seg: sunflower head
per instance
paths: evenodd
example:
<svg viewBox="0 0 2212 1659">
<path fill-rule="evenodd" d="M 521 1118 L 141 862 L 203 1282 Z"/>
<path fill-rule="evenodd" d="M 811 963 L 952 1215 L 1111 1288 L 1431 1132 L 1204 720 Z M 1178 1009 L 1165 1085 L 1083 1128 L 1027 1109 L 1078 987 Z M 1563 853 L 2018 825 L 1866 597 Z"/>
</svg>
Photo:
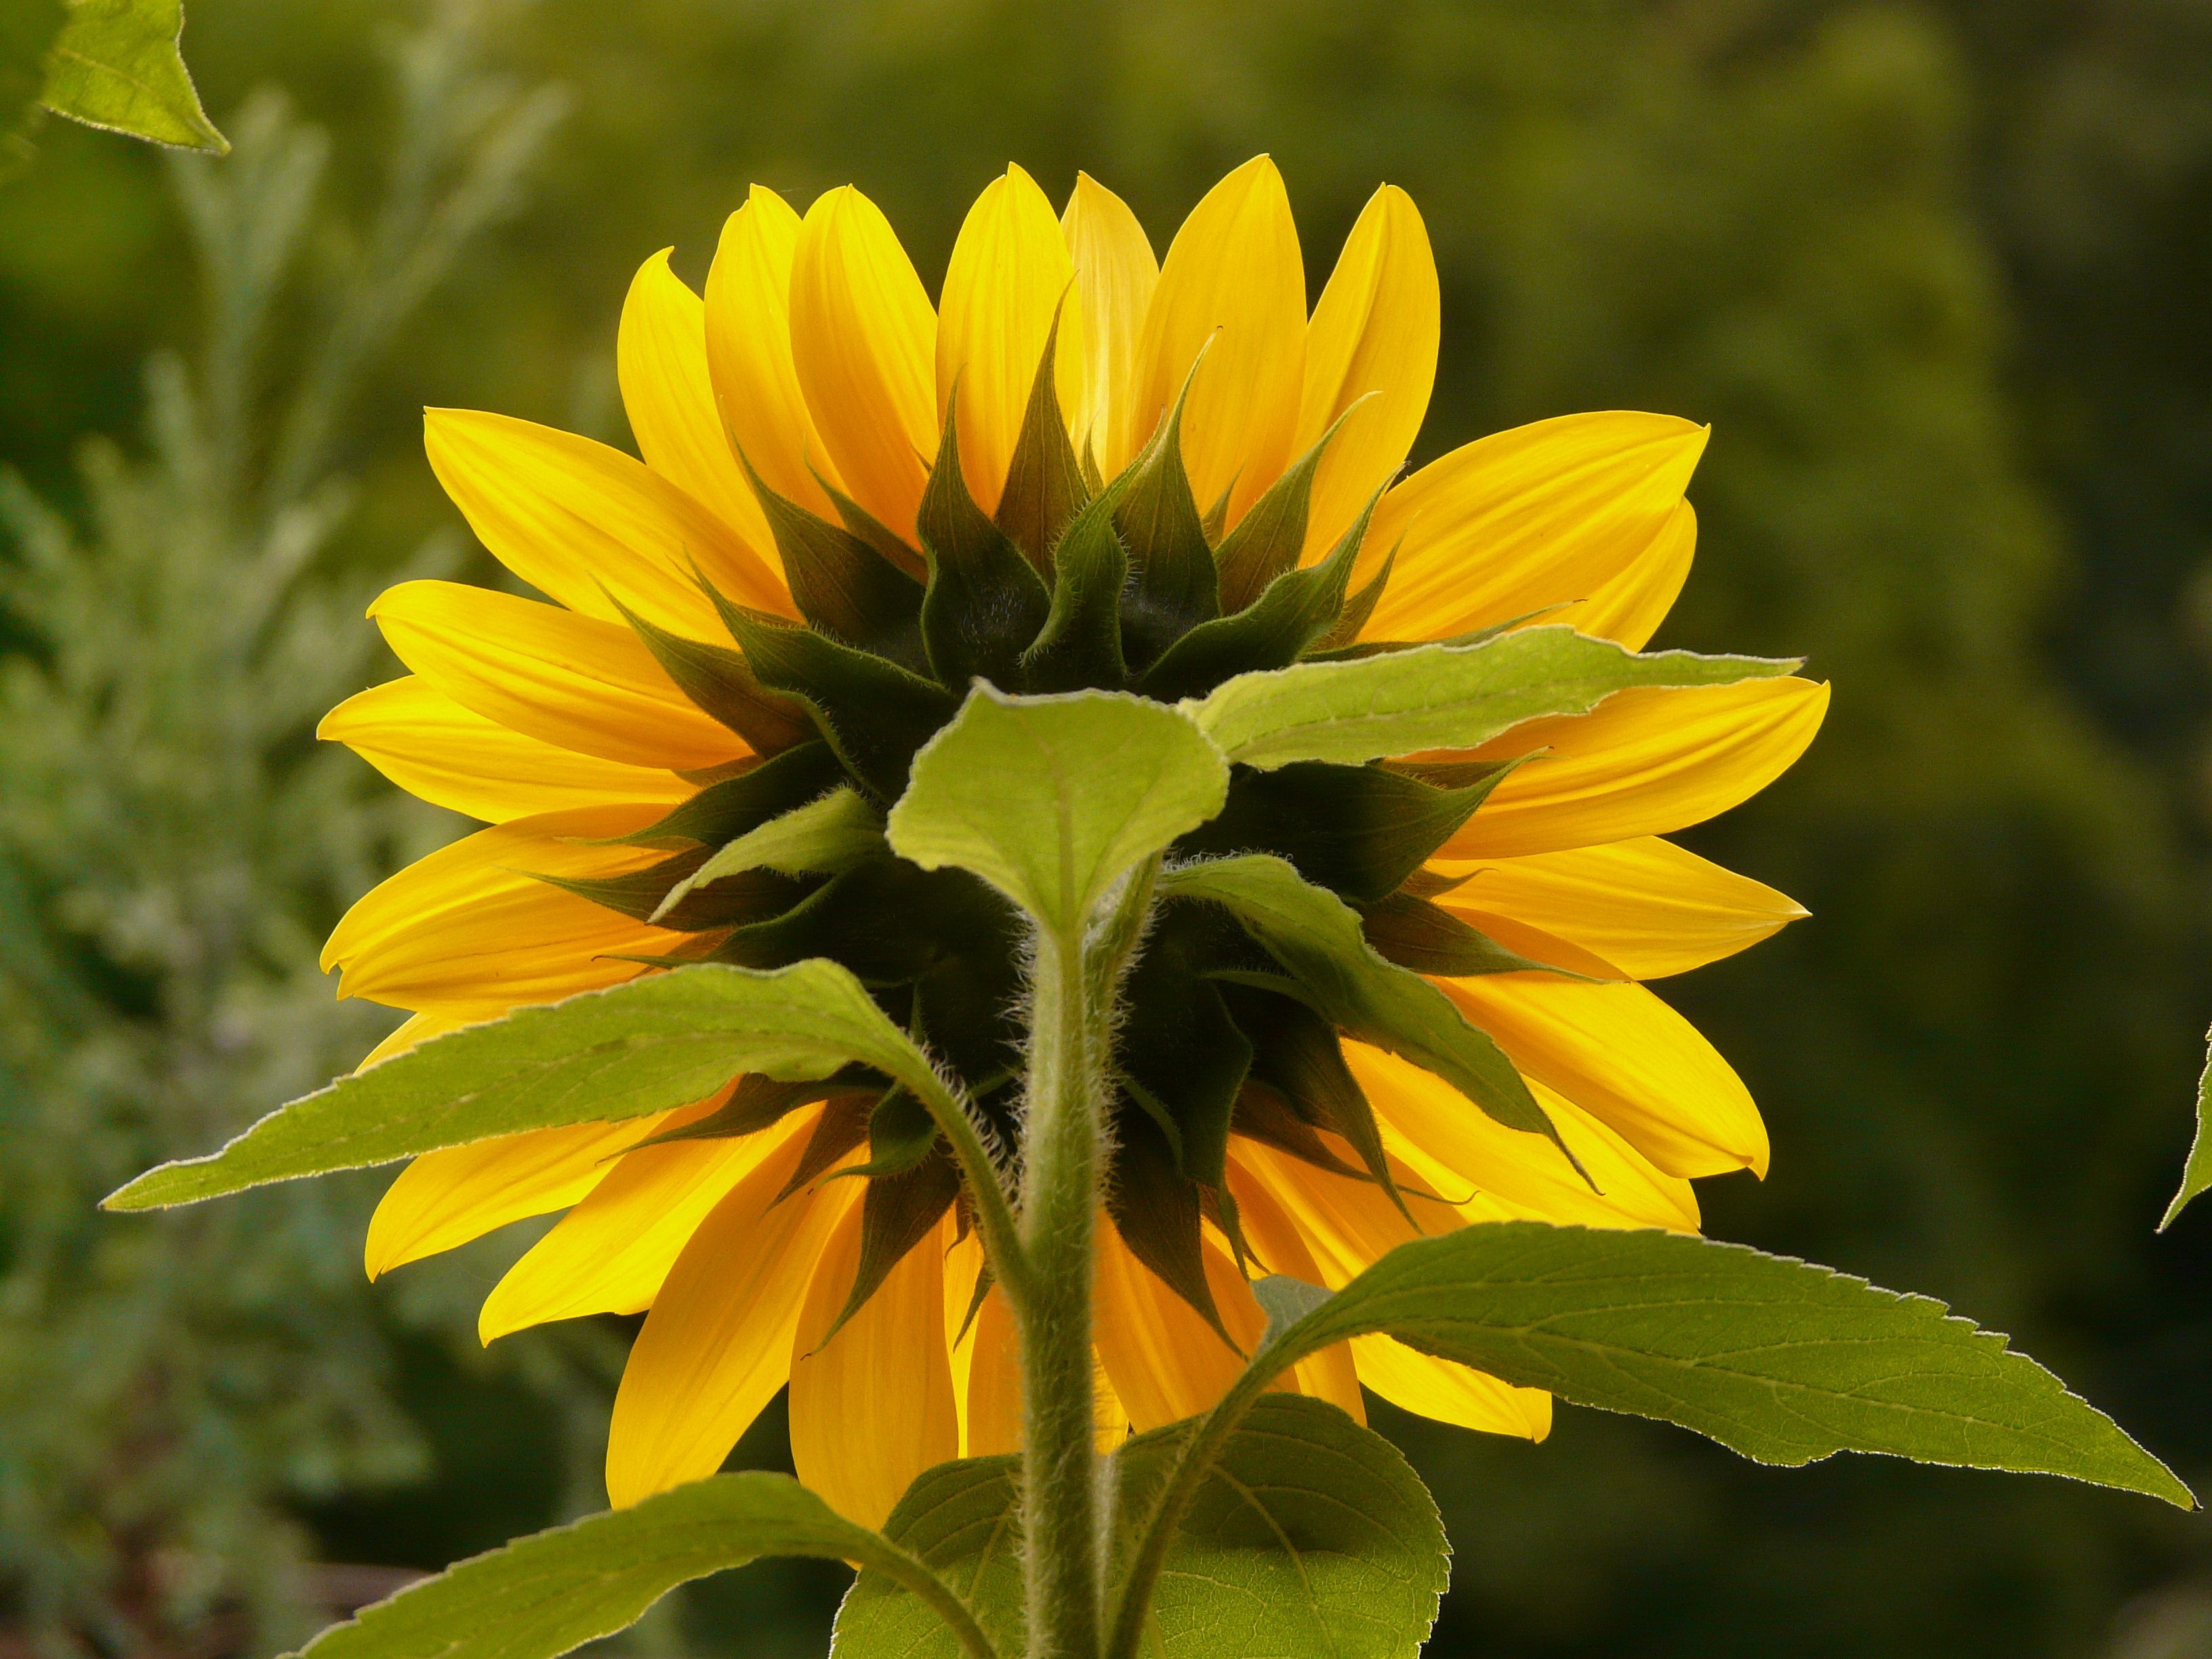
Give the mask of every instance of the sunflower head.
<svg viewBox="0 0 2212 1659">
<path fill-rule="evenodd" d="M 1022 923 L 1006 901 L 971 874 L 908 864 L 869 832 L 904 790 L 914 758 L 978 684 L 1013 694 L 1109 690 L 1165 702 L 1200 696 L 1237 674 L 1393 648 L 1356 638 L 1389 580 L 1387 553 L 1354 589 L 1375 496 L 1318 557 L 1305 563 L 1315 483 L 1340 419 L 1226 528 L 1233 483 L 1201 505 L 1185 458 L 1184 421 L 1195 363 L 1142 448 L 1109 478 L 1073 440 L 1058 392 L 1059 316 L 1035 365 L 994 511 L 983 510 L 963 467 L 957 378 L 908 540 L 826 483 L 834 520 L 777 493 L 739 453 L 787 581 L 797 619 L 742 605 L 699 574 L 728 638 L 688 639 L 627 610 L 624 616 L 679 688 L 744 739 L 754 753 L 631 841 L 670 849 L 665 860 L 616 880 L 564 879 L 568 890 L 694 938 L 677 957 L 771 969 L 815 957 L 839 961 L 949 1065 L 1008 1146 L 1018 1144 Z M 1267 956 L 1212 906 L 1164 902 L 1128 985 L 1114 1079 L 1110 1204 L 1121 1237 L 1165 1282 L 1218 1323 L 1200 1255 L 1201 1215 L 1240 1238 L 1224 1174 L 1231 1127 L 1328 1168 L 1391 1183 L 1372 1113 L 1341 1058 L 1334 1028 L 1298 997 Z M 1272 853 L 1363 910 L 1378 950 L 1432 972 L 1528 965 L 1427 899 L 1419 872 L 1511 763 L 1453 766 L 1297 764 L 1265 773 L 1238 768 L 1220 815 L 1177 843 L 1176 855 Z M 826 1097 L 803 1169 L 811 1176 L 866 1143 L 862 1262 L 851 1309 L 961 1200 L 959 1176 L 917 1101 L 857 1071 L 811 1088 L 756 1084 L 685 1135 L 749 1133 Z M 830 867 L 788 875 L 763 865 L 718 877 L 714 853 L 799 812 L 847 827 Z M 1329 1151 L 1323 1131 L 1358 1149 L 1364 1170 Z"/>
</svg>

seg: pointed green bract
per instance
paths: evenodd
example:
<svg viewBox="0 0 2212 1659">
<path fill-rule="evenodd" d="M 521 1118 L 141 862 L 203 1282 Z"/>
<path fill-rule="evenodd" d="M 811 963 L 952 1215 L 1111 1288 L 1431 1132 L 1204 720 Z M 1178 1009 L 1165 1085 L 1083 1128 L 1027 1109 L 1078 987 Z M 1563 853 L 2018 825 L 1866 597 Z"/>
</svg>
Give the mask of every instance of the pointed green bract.
<svg viewBox="0 0 2212 1659">
<path fill-rule="evenodd" d="M 1782 675 L 1798 666 L 1795 661 L 1742 657 L 1705 657 L 1681 651 L 1643 654 L 1553 625 L 1522 629 L 1470 647 L 1432 646 L 1348 661 L 1311 663 L 1237 677 L 1184 707 L 1233 762 L 1266 769 L 1306 759 L 1350 764 L 1429 749 L 1474 747 L 1531 718 L 1585 713 L 1615 691 L 1635 687 L 1691 687 Z"/>
<path fill-rule="evenodd" d="M 1048 693 L 1102 686 L 1119 687 L 1127 677 L 1119 609 L 1129 572 L 1129 559 L 1113 517 L 1114 498 L 1110 493 L 1093 501 L 1079 514 L 1056 550 L 1051 604 L 1043 629 L 1024 655 L 1023 667 L 1027 689 Z"/>
<path fill-rule="evenodd" d="M 1164 872 L 1161 893 L 1213 902 L 1227 908 L 1281 964 L 1307 1002 L 1330 1020 L 1361 1039 L 1390 1050 L 1449 1080 L 1492 1119 L 1506 1127 L 1547 1136 L 1575 1160 L 1516 1069 L 1490 1037 L 1469 1024 L 1442 992 L 1419 975 L 1384 961 L 1366 944 L 1357 913 L 1330 892 L 1305 882 L 1284 860 L 1248 854 Z"/>
<path fill-rule="evenodd" d="M 886 830 L 893 850 L 928 870 L 951 866 L 973 872 L 1062 936 L 1077 937 L 1105 894 L 1127 871 L 1218 811 L 1227 786 L 1227 765 L 1188 718 L 1173 709 L 1122 694 L 1089 692 L 1014 699 L 979 685 L 949 724 L 915 757 L 911 785 L 890 815 Z"/>
<path fill-rule="evenodd" d="M 1020 661 L 1046 622 L 1052 598 L 1033 564 L 996 523 L 976 507 L 964 483 L 958 453 L 956 386 L 953 408 L 948 410 L 938 458 L 917 512 L 917 529 L 930 558 L 929 581 L 920 614 L 922 636 L 932 669 L 944 685 L 957 692 L 977 676 L 1012 690 Z"/>
<path fill-rule="evenodd" d="M 597 1515 L 530 1536 L 459 1564 L 325 1631 L 303 1650 L 315 1659 L 550 1659 L 634 1624 L 660 1596 L 684 1583 L 773 1555 L 854 1560 L 911 1598 L 923 1621 L 945 1633 L 947 1654 L 988 1655 L 993 1650 L 941 1582 L 909 1553 L 835 1513 L 823 1500 L 786 1475 L 751 1472 L 719 1475 L 664 1492 L 629 1509 Z M 963 1622 L 965 1642 L 943 1622 L 948 1613 Z"/>
<path fill-rule="evenodd" d="M 2195 1198 L 2212 1186 L 2212 1056 L 2208 1056 L 2207 1066 L 2200 1078 L 2197 1111 L 2197 1128 L 2181 1184 L 2160 1223 L 2159 1231 L 2165 1231 Z"/>
<path fill-rule="evenodd" d="M 937 1108 L 956 1110 L 925 1055 L 889 1020 L 846 969 L 817 959 L 769 973 L 710 963 L 688 967 L 447 1033 L 278 1109 L 211 1156 L 165 1164 L 140 1176 L 106 1200 L 108 1209 L 140 1210 L 196 1201 L 270 1182 L 373 1164 L 525 1130 L 634 1117 L 696 1102 L 744 1071 L 787 1079 L 821 1079 L 856 1060 L 906 1084 Z"/>
<path fill-rule="evenodd" d="M 882 820 L 876 809 L 852 787 L 842 787 L 765 823 L 726 843 L 696 872 L 672 888 L 648 920 L 658 921 L 696 890 L 748 870 L 764 869 L 789 876 L 836 874 L 856 865 L 883 847 Z"/>
<path fill-rule="evenodd" d="M 1845 1450 L 1896 1455 L 1923 1462 L 2062 1475 L 2195 1507 L 2193 1495 L 2168 1469 L 2041 1366 L 1930 1299 L 1892 1292 L 1827 1268 L 1692 1236 L 1493 1222 L 1401 1246 L 1284 1332 L 1262 1356 L 1260 1370 L 1273 1373 L 1346 1338 L 1376 1332 L 1520 1386 L 1545 1389 L 1569 1402 L 1676 1422 L 1763 1463 L 1799 1466 Z"/>
<path fill-rule="evenodd" d="M 209 120 L 179 51 L 183 21 L 181 0 L 70 0 L 67 18 L 48 55 L 41 102 L 49 109 L 78 122 L 176 147 L 226 155 L 230 144 Z"/>
</svg>

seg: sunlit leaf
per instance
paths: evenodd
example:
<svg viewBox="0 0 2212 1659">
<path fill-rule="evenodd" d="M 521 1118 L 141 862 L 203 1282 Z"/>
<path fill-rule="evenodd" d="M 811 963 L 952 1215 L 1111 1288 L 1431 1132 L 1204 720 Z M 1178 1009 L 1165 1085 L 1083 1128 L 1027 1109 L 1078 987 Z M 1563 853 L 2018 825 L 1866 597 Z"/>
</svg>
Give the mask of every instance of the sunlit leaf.
<svg viewBox="0 0 2212 1659">
<path fill-rule="evenodd" d="M 76 121 L 168 145 L 224 154 L 230 146 L 205 114 L 179 49 L 183 21 L 181 0 L 70 0 L 67 20 L 50 52 L 41 101 L 47 108 Z"/>
</svg>

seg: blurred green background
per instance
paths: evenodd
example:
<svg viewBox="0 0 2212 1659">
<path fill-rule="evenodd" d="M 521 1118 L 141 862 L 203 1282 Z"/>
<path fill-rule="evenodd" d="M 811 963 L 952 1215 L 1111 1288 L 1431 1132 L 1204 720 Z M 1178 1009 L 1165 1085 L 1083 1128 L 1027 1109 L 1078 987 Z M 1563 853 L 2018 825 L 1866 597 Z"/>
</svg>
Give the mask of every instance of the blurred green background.
<svg viewBox="0 0 2212 1659">
<path fill-rule="evenodd" d="M 322 707 L 390 672 L 359 604 L 400 571 L 489 573 L 421 459 L 421 404 L 486 406 L 628 442 L 613 386 L 613 324 L 629 273 L 664 245 L 694 283 L 750 180 L 794 199 L 851 179 L 890 213 L 933 289 L 967 202 L 1012 157 L 1060 197 L 1080 166 L 1127 196 L 1161 246 L 1217 175 L 1265 149 L 1287 175 L 1316 290 L 1363 198 L 1385 179 L 1416 197 L 1443 268 L 1445 349 L 1419 460 L 1495 428 L 1580 408 L 1640 406 L 1711 421 L 1698 569 L 1660 644 L 1803 654 L 1838 688 L 1827 731 L 1787 780 L 1690 842 L 1800 897 L 1815 914 L 1771 945 L 1665 988 L 1742 1070 L 1772 1126 L 1774 1173 L 1706 1184 L 1710 1230 L 1943 1297 L 2050 1363 L 2200 1486 L 2212 1483 L 2212 1205 L 2152 1235 L 2179 1172 L 2211 995 L 2212 8 L 2201 0 L 628 0 L 404 8 L 369 0 L 196 0 L 185 49 L 234 156 L 180 165 L 125 140 L 49 121 L 0 197 L 0 1656 L 267 1654 L 394 1579 L 601 1503 L 599 1435 L 626 1336 L 617 1321 L 475 1345 L 473 1307 L 520 1238 L 360 1283 L 358 1243 L 379 1181 L 324 1182 L 165 1219 L 98 1218 L 92 1201 L 152 1158 L 198 1150 L 350 1060 L 380 1030 L 375 1011 L 331 1002 L 313 955 L 337 911 L 381 872 L 457 831 L 308 736 Z M 1446 1510 L 1456 1575 L 1431 1650 L 1443 1656 L 2212 1655 L 2212 1528 L 2141 1502 L 2058 1484 L 1853 1462 L 1769 1472 L 1673 1431 L 1568 1410 L 1540 1448 L 1390 1419 Z M 626 1641 L 649 1654 L 820 1654 L 842 1574 L 766 1565 L 689 1591 Z M 774 1413 L 738 1455 L 771 1467 L 784 1455 Z"/>
</svg>

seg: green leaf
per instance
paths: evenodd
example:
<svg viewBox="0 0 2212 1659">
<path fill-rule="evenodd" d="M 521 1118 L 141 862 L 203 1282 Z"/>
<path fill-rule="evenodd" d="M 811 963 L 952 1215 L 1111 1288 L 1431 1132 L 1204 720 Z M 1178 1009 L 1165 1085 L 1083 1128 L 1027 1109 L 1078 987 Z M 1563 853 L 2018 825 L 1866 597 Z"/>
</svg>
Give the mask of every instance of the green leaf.
<svg viewBox="0 0 2212 1659">
<path fill-rule="evenodd" d="M 1012 1656 L 1026 1651 L 1018 1486 L 1019 1459 L 1006 1455 L 955 1461 L 924 1471 L 902 1496 L 883 1527 L 885 1539 L 919 1559 L 962 1599 L 1002 1653 Z M 923 1601 L 886 1574 L 864 1570 L 848 1589 L 836 1617 L 830 1659 L 951 1659 L 960 1652 L 951 1633 Z"/>
<path fill-rule="evenodd" d="M 1224 1443 L 1185 1509 L 1153 1594 L 1147 1641 L 1174 1659 L 1239 1659 L 1255 1655 L 1329 1655 L 1334 1659 L 1414 1659 L 1431 1629 L 1449 1574 L 1449 1550 L 1433 1499 L 1399 1450 L 1331 1404 L 1297 1395 L 1273 1394 L 1259 1400 Z M 1144 1516 L 1195 1422 L 1184 1422 L 1130 1441 L 1116 1454 L 1123 1517 Z M 1116 1540 L 1125 1550 L 1133 1539 L 1126 1525 Z"/>
<path fill-rule="evenodd" d="M 964 1650 L 931 1603 L 957 1613 L 950 1593 L 920 1563 L 879 1535 L 844 1519 L 787 1475 L 750 1472 L 715 1476 L 658 1495 L 627 1510 L 602 1513 L 513 1542 L 408 1588 L 322 1633 L 303 1651 L 317 1659 L 550 1659 L 629 1626 L 665 1594 L 681 1583 L 770 1555 L 854 1560 L 884 1583 L 900 1583 L 922 1624 L 943 1633 L 946 1655 Z M 977 1632 L 969 1653 L 988 1652 Z"/>
<path fill-rule="evenodd" d="M 1575 1161 L 1517 1071 L 1490 1037 L 1468 1024 L 1442 991 L 1415 973 L 1386 962 L 1368 945 L 1357 913 L 1333 895 L 1301 879 L 1290 865 L 1272 856 L 1249 855 L 1178 868 L 1162 873 L 1160 893 L 1212 901 L 1226 908 L 1280 963 L 1316 1011 L 1359 1038 L 1394 1052 L 1447 1079 L 1494 1120 L 1509 1127 L 1545 1135 Z"/>
<path fill-rule="evenodd" d="M 851 974 L 834 963 L 816 960 L 768 973 L 711 963 L 688 967 L 447 1033 L 277 1109 L 213 1155 L 165 1164 L 137 1178 L 104 1201 L 107 1209 L 137 1210 L 192 1202 L 275 1181 L 389 1162 L 440 1148 L 532 1129 L 643 1115 L 699 1100 L 743 1071 L 791 1080 L 823 1078 L 857 1060 L 908 1085 L 936 1108 L 948 1097 L 927 1058 L 888 1020 Z"/>
<path fill-rule="evenodd" d="M 883 848 L 881 816 L 855 789 L 842 787 L 758 825 L 725 844 L 692 873 L 672 889 L 648 921 L 658 921 L 693 892 L 743 872 L 764 869 L 788 876 L 834 875 L 850 868 Z"/>
<path fill-rule="evenodd" d="M 921 630 L 932 669 L 944 685 L 957 693 L 978 676 L 1012 690 L 1023 654 L 1037 637 L 1050 609 L 1051 597 L 1035 567 L 999 526 L 976 507 L 964 483 L 958 453 L 956 386 L 954 407 L 946 415 L 939 452 L 918 510 L 917 528 L 930 561 L 930 578 L 921 611 Z"/>
<path fill-rule="evenodd" d="M 2181 1185 L 2160 1223 L 2159 1231 L 2166 1231 L 2193 1199 L 2212 1186 L 2212 1055 L 2208 1055 L 2208 1064 L 2200 1079 L 2197 1103 L 2197 1127 Z"/>
<path fill-rule="evenodd" d="M 707 786 L 649 826 L 604 843 L 656 847 L 720 847 L 831 790 L 843 776 L 843 769 L 825 742 L 811 740 Z"/>
<path fill-rule="evenodd" d="M 2193 1496 L 2171 1472 L 2042 1367 L 1929 1298 L 1897 1294 L 1820 1267 L 1692 1236 L 1492 1222 L 1399 1247 L 1291 1327 L 1262 1356 L 1261 1372 L 1276 1374 L 1304 1356 L 1355 1335 L 1382 1332 L 1421 1351 L 1582 1405 L 1676 1422 L 1760 1462 L 1797 1466 L 1847 1450 L 1897 1455 L 1921 1462 L 2057 1474 L 2195 1506 Z"/>
<path fill-rule="evenodd" d="M 41 102 L 50 110 L 87 125 L 173 146 L 222 154 L 228 153 L 228 143 L 207 118 L 179 50 L 184 18 L 180 0 L 70 0 L 67 21 L 49 53 Z"/>
<path fill-rule="evenodd" d="M 1183 705 L 1232 761 L 1266 769 L 1303 759 L 1353 763 L 1428 749 L 1474 747 L 1528 719 L 1585 713 L 1615 691 L 1632 687 L 1708 685 L 1784 674 L 1799 665 L 1793 660 L 1698 655 L 1683 651 L 1643 654 L 1553 625 L 1523 629 L 1470 646 L 1437 645 L 1347 661 L 1313 662 L 1232 678 L 1201 700 Z"/>
<path fill-rule="evenodd" d="M 1329 1656 L 1331 1659 L 1412 1659 L 1431 1629 L 1449 1576 L 1449 1551 L 1433 1501 L 1398 1450 L 1331 1405 L 1293 1394 L 1263 1397 L 1226 1443 L 1184 1513 L 1159 1579 L 1145 1652 L 1167 1659 L 1248 1659 L 1248 1656 Z M 919 1558 L 963 1597 L 1003 1652 L 1020 1652 L 1024 1644 L 1017 1459 L 1003 1456 L 946 1464 L 927 1472 L 911 1486 L 884 1526 L 887 1537 Z M 841 1608 L 831 1659 L 947 1659 L 957 1650 L 921 1601 L 878 1571 L 863 1571 Z M 1184 1422 L 1127 1442 L 1112 1460 L 1121 1493 L 1114 1512 L 1126 1518 L 1146 1515 L 1194 1422 Z M 1118 1556 L 1131 1540 L 1126 1528 L 1115 1540 Z"/>
<path fill-rule="evenodd" d="M 1589 976 L 1537 962 L 1512 951 L 1449 912 L 1424 898 L 1401 890 L 1362 908 L 1362 927 L 1368 942 L 1387 960 L 1425 975 L 1455 977 L 1516 972 L 1547 971 L 1581 980 Z"/>
<path fill-rule="evenodd" d="M 957 715 L 915 757 L 910 787 L 890 814 L 887 834 L 894 851 L 929 870 L 951 866 L 971 871 L 1065 937 L 1079 933 L 1109 889 L 1130 869 L 1218 811 L 1227 786 L 1227 766 L 1186 716 L 1173 709 L 1121 693 L 1089 692 L 1018 699 L 978 685 Z"/>
</svg>

